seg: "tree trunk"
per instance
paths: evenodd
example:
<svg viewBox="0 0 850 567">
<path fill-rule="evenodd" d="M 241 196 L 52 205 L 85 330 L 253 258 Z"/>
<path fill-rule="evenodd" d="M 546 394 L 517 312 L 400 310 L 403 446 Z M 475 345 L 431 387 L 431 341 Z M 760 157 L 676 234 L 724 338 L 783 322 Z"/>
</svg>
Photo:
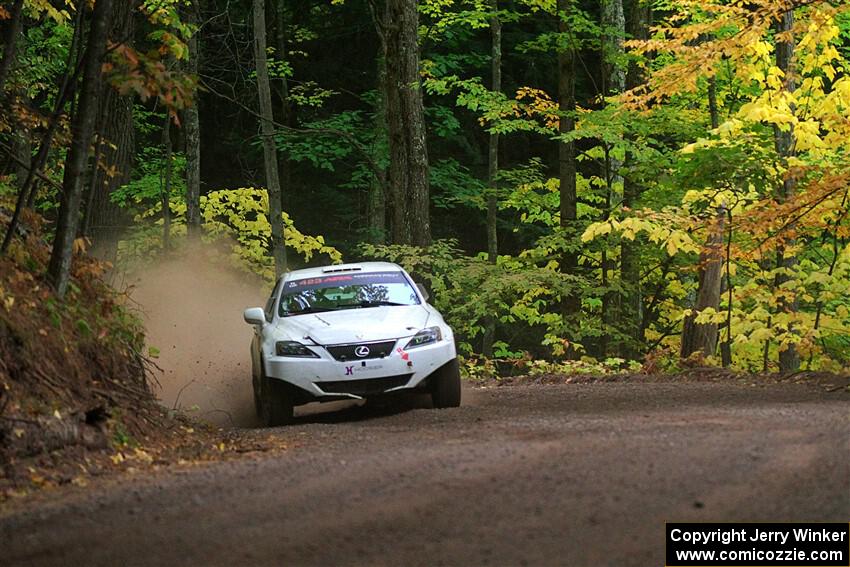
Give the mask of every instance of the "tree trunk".
<svg viewBox="0 0 850 567">
<path fill-rule="evenodd" d="M 74 241 L 76 237 L 82 193 L 89 148 L 95 124 L 97 109 L 97 101 L 100 90 L 101 68 L 107 37 L 107 20 L 110 12 L 112 0 L 98 0 L 94 6 L 86 52 L 83 64 L 82 88 L 72 123 L 72 139 L 65 163 L 62 194 L 55 237 L 47 272 L 48 279 L 54 288 L 58 297 L 64 297 L 69 281 Z"/>
<path fill-rule="evenodd" d="M 575 120 L 573 114 L 576 108 L 575 95 L 575 57 L 574 48 L 567 43 L 571 41 L 569 27 L 566 19 L 570 10 L 571 0 L 557 0 L 558 24 L 561 46 L 558 52 L 558 102 L 560 115 L 559 126 L 559 133 L 563 135 L 572 133 L 575 129 Z M 561 142 L 559 144 L 560 221 L 560 227 L 567 241 L 574 241 L 577 237 L 577 211 L 576 168 L 574 142 Z M 574 290 L 568 293 L 562 302 L 563 314 L 566 319 L 574 319 L 580 313 L 580 294 Z M 578 268 L 578 257 L 575 251 L 564 251 L 561 260 L 561 273 L 574 275 Z"/>
<path fill-rule="evenodd" d="M 386 170 L 382 169 L 373 175 L 368 191 L 367 220 L 369 241 L 374 244 L 385 244 L 387 235 L 386 213 L 387 213 L 385 192 L 387 185 Z M 386 70 L 385 59 L 383 55 L 379 55 L 377 59 L 379 91 L 379 97 L 375 114 L 374 125 L 375 134 L 371 153 L 376 164 L 382 164 L 383 158 L 382 154 L 387 147 L 386 96 Z"/>
<path fill-rule="evenodd" d="M 13 153 L 18 161 L 14 164 L 15 182 L 15 186 L 19 191 L 23 189 L 29 172 L 32 166 L 32 139 L 31 134 L 28 130 L 22 129 L 13 136 Z"/>
<path fill-rule="evenodd" d="M 102 160 L 105 167 L 92 172 L 96 178 L 94 194 L 92 198 L 91 215 L 89 226 L 92 243 L 91 254 L 103 260 L 114 261 L 117 251 L 117 245 L 123 231 L 130 220 L 124 210 L 111 200 L 111 194 L 116 190 L 130 181 L 130 172 L 135 150 L 135 133 L 133 119 L 133 100 L 113 92 L 106 104 L 106 120 L 103 132 Z"/>
<path fill-rule="evenodd" d="M 704 356 L 713 356 L 716 350 L 718 331 L 718 323 L 695 323 L 695 319 L 698 314 L 708 308 L 719 310 L 724 256 L 723 250 L 724 240 L 725 210 L 721 209 L 709 229 L 709 234 L 699 260 L 699 284 L 694 312 L 685 318 L 681 341 L 680 355 L 684 360 L 696 352 L 702 352 Z"/>
<path fill-rule="evenodd" d="M 253 0 L 254 50 L 261 121 L 261 134 L 263 146 L 264 164 L 268 198 L 269 219 L 271 226 L 271 234 L 270 245 L 275 264 L 276 275 L 279 276 L 287 271 L 287 265 L 281 202 L 281 190 L 275 141 L 275 130 L 267 58 L 265 12 L 265 0 Z"/>
<path fill-rule="evenodd" d="M 498 184 L 496 180 L 499 168 L 499 133 L 491 133 L 489 137 L 488 158 L 487 230 L 488 261 L 492 264 L 496 264 L 498 255 L 497 216 L 498 196 Z M 493 13 L 490 19 L 491 41 L 491 76 L 492 80 L 491 91 L 496 92 L 501 92 L 501 67 L 502 63 L 501 42 L 501 22 L 498 15 L 498 0 L 490 0 L 490 8 Z M 482 353 L 488 358 L 493 356 L 493 344 L 495 340 L 496 320 L 494 316 L 490 315 L 484 319 L 484 331 Z"/>
<path fill-rule="evenodd" d="M 723 257 L 722 248 L 726 211 L 723 207 L 717 209 L 717 218 L 708 235 L 705 246 L 701 253 L 698 269 L 698 287 L 694 313 L 684 319 L 680 351 L 680 356 L 683 360 L 696 352 L 702 352 L 705 357 L 715 355 L 717 345 L 718 327 L 717 323 L 705 324 L 696 324 L 694 320 L 698 313 L 708 308 L 718 311 L 720 307 L 720 296 L 722 288 L 722 277 Z M 717 128 L 719 123 L 716 95 L 716 80 L 713 76 L 709 79 L 708 96 L 709 117 L 712 128 Z"/>
<path fill-rule="evenodd" d="M 276 59 L 282 62 L 287 62 L 288 52 L 286 30 L 286 0 L 277 0 L 275 8 L 276 30 L 276 42 L 277 46 Z M 278 89 L 278 95 L 280 99 L 280 109 L 279 122 L 289 127 L 295 126 L 294 110 L 289 98 L 289 81 L 285 75 L 277 79 Z M 288 189 L 282 195 L 281 207 L 285 209 L 292 187 L 291 166 L 288 157 L 285 153 L 279 156 L 279 173 L 282 186 Z"/>
<path fill-rule="evenodd" d="M 624 54 L 625 20 L 623 5 L 623 0 L 603 0 L 602 13 L 603 35 L 603 55 L 606 85 L 605 92 L 606 96 L 623 91 L 625 87 L 626 75 L 621 63 Z"/>
<path fill-rule="evenodd" d="M 95 149 L 92 161 L 92 169 L 89 181 L 89 187 L 86 197 L 86 202 L 83 217 L 83 225 L 80 232 L 82 236 L 89 237 L 91 233 L 91 219 L 93 211 L 94 196 L 97 192 L 97 184 L 100 176 L 98 175 L 104 143 L 104 135 L 108 114 L 109 102 L 113 95 L 114 91 L 107 86 L 105 96 L 101 103 L 100 115 L 97 122 L 95 133 Z"/>
<path fill-rule="evenodd" d="M 625 21 L 622 0 L 602 0 L 602 20 L 603 36 L 602 45 L 603 67 L 603 95 L 607 97 L 623 91 L 625 87 L 625 73 L 620 63 L 624 54 L 623 42 L 625 34 Z M 610 273 L 615 262 L 609 257 L 607 249 L 603 249 L 601 256 L 601 273 L 602 287 L 605 291 L 602 298 L 602 315 L 603 333 L 601 339 L 601 357 L 608 357 L 610 331 L 615 325 L 615 307 L 618 302 L 618 293 L 608 289 L 610 284 Z M 622 163 L 612 152 L 613 147 L 606 142 L 602 142 L 604 150 L 604 176 L 606 187 L 606 205 L 604 213 L 604 220 L 608 220 L 612 212 L 612 203 L 621 200 L 614 195 L 623 182 L 620 172 Z M 622 352 L 629 350 L 621 347 Z"/>
<path fill-rule="evenodd" d="M 719 115 L 717 103 L 716 82 L 716 76 L 711 76 L 708 80 L 708 93 L 709 113 L 711 128 L 716 130 L 719 126 Z"/>
<path fill-rule="evenodd" d="M 103 138 L 102 159 L 105 167 L 94 171 L 96 179 L 89 224 L 92 243 L 90 253 L 98 258 L 114 262 L 117 254 L 117 246 L 124 229 L 131 221 L 125 210 L 111 200 L 112 193 L 130 181 L 131 166 L 135 155 L 135 129 L 133 117 L 133 99 L 129 96 L 121 96 L 116 92 L 106 95 L 111 86 L 104 87 L 106 122 L 101 134 Z M 113 4 L 111 13 L 109 39 L 114 43 L 132 41 L 135 29 L 133 21 L 133 0 L 119 0 Z"/>
<path fill-rule="evenodd" d="M 163 156 L 163 164 L 164 168 L 162 172 L 160 197 L 162 210 L 163 222 L 163 250 L 170 250 L 171 228 L 170 196 L 172 180 L 173 166 L 172 161 L 173 155 L 173 149 L 171 137 L 171 116 L 167 110 L 162 132 Z"/>
<path fill-rule="evenodd" d="M 731 349 L 732 341 L 732 325 L 733 293 L 733 285 L 731 277 L 731 250 L 733 234 L 733 218 L 731 209 L 726 208 L 719 211 L 727 213 L 725 219 L 727 226 L 726 233 L 725 276 L 725 283 L 727 298 L 726 318 L 725 327 L 725 339 L 720 345 L 722 365 L 725 369 L 732 365 L 732 353 Z M 768 326 L 770 326 L 771 322 L 769 317 Z"/>
<path fill-rule="evenodd" d="M 496 263 L 498 252 L 497 219 L 497 177 L 499 166 L 498 156 L 499 152 L 499 134 L 494 132 L 489 135 L 488 158 L 488 182 L 487 211 L 487 232 L 488 260 L 492 263 Z M 491 74 L 492 80 L 491 91 L 496 92 L 501 92 L 501 67 L 502 63 L 501 42 L 501 24 L 498 14 L 498 0 L 490 0 L 490 9 L 494 12 L 490 19 L 491 41 Z"/>
<path fill-rule="evenodd" d="M 383 27 L 384 53 L 387 72 L 386 79 L 388 139 L 390 158 L 388 174 L 388 183 L 392 209 L 392 239 L 394 243 L 418 246 L 429 246 L 431 242 L 429 180 L 428 159 L 422 93 L 420 85 L 418 43 L 418 13 L 416 0 L 387 0 Z"/>
<path fill-rule="evenodd" d="M 193 102 L 184 112 L 185 128 L 186 166 L 186 195 L 187 209 L 186 218 L 188 235 L 190 239 L 199 237 L 200 233 L 200 142 L 199 103 L 199 93 L 197 88 L 193 94 Z M 192 35 L 188 42 L 189 56 L 187 67 L 187 73 L 197 76 L 199 68 L 199 62 L 200 52 L 198 40 L 198 31 Z M 200 0 L 195 0 L 188 8 L 187 23 L 198 25 L 199 21 Z"/>
<path fill-rule="evenodd" d="M 10 12 L 10 18 L 8 24 L 4 45 L 2 62 L 0 62 L 0 96 L 3 96 L 6 82 L 10 73 L 15 60 L 17 43 L 22 28 L 23 12 L 23 0 L 16 0 L 12 6 Z"/>
<path fill-rule="evenodd" d="M 777 41 L 776 50 L 776 65 L 784 74 L 784 89 L 789 92 L 795 91 L 795 71 L 793 67 L 794 41 L 790 33 L 794 24 L 793 11 L 788 11 L 783 14 L 777 26 L 777 32 L 790 34 L 786 40 Z M 787 166 L 787 159 L 794 156 L 795 138 L 793 125 L 789 125 L 789 129 L 785 132 L 776 127 L 774 129 L 776 152 Z M 799 369 L 800 359 L 795 345 L 791 344 L 779 352 L 779 372 L 793 372 Z M 792 239 L 776 247 L 777 268 L 793 269 L 797 262 L 795 256 L 786 254 L 787 247 L 795 245 Z M 776 193 L 778 201 L 783 202 L 792 197 L 796 190 L 796 180 L 788 175 Z M 798 307 L 796 298 L 788 300 L 783 297 L 778 303 L 779 309 L 790 316 L 796 312 Z M 774 282 L 777 289 L 791 278 L 787 274 L 777 274 Z M 793 323 L 789 323 L 788 330 L 793 332 Z M 787 226 L 788 230 L 793 230 L 793 226 Z"/>
<path fill-rule="evenodd" d="M 621 325 L 625 334 L 630 340 L 630 344 L 625 345 L 624 354 L 626 358 L 638 358 L 644 341 L 643 300 L 640 276 L 640 244 L 635 240 L 621 239 L 621 279 L 623 290 L 621 298 Z M 640 0 L 632 0 L 628 21 L 627 34 L 634 39 L 647 39 L 650 16 L 649 8 Z M 623 208 L 632 209 L 636 204 L 642 189 L 630 174 L 623 179 Z M 631 63 L 626 73 L 626 89 L 634 89 L 645 82 L 644 72 L 636 63 Z M 630 157 L 627 153 L 624 166 L 628 167 Z"/>
</svg>

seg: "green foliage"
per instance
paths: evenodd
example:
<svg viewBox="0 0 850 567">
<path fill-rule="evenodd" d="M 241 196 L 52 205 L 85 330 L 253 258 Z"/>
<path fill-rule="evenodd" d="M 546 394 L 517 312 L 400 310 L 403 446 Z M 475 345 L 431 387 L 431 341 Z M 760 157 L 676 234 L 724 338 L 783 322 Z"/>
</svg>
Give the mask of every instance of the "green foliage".
<svg viewBox="0 0 850 567">
<path fill-rule="evenodd" d="M 143 0 L 140 7 L 140 11 L 145 14 L 150 23 L 155 27 L 148 35 L 148 39 L 160 45 L 162 50 L 178 60 L 188 58 L 188 50 L 185 41 L 197 31 L 197 27 L 185 23 L 181 20 L 179 12 L 184 0 Z"/>
<path fill-rule="evenodd" d="M 160 146 L 144 147 L 137 157 L 138 166 L 134 172 L 134 179 L 129 183 L 118 188 L 110 194 L 110 201 L 136 214 L 143 213 L 160 200 L 164 190 L 165 160 L 164 151 Z M 172 153 L 172 174 L 170 199 L 179 201 L 186 192 L 184 171 L 186 163 L 185 156 L 179 153 Z"/>
<path fill-rule="evenodd" d="M 53 91 L 57 77 L 62 75 L 68 56 L 68 52 L 73 34 L 73 27 L 63 20 L 59 22 L 49 19 L 39 26 L 35 26 L 27 28 L 18 56 L 19 64 L 16 71 L 20 76 L 20 82 L 26 86 L 26 94 L 28 98 L 34 99 L 43 93 L 48 95 L 50 104 L 53 102 Z"/>
<path fill-rule="evenodd" d="M 340 261 L 342 254 L 327 241 L 367 257 L 397 260 L 432 287 L 436 303 L 457 330 L 471 376 L 520 368 L 529 373 L 634 370 L 621 358 L 648 355 L 648 366 L 675 370 L 682 319 L 691 314 L 699 285 L 699 257 L 723 214 L 724 293 L 720 304 L 696 314 L 697 322 L 721 325 L 721 340 L 730 340 L 734 366 L 751 370 L 772 369 L 778 351 L 795 346 L 809 368 L 833 370 L 850 363 L 848 187 L 850 123 L 850 10 L 842 4 L 818 1 L 796 8 L 794 88 L 775 63 L 777 3 L 753 0 L 743 12 L 737 3 L 664 1 L 653 5 L 653 36 L 648 42 L 629 40 L 624 54 L 602 40 L 623 36 L 622 30 L 603 27 L 599 3 L 572 3 L 560 14 L 554 0 L 500 3 L 497 14 L 485 0 L 425 0 L 419 3 L 421 71 L 427 128 L 433 232 L 444 239 L 425 249 L 357 244 L 358 237 L 383 238 L 375 214 L 385 204 L 385 221 L 393 218 L 384 103 L 374 51 L 354 48 L 374 24 L 365 5 L 333 0 L 294 12 L 291 5 L 269 26 L 285 40 L 268 52 L 271 79 L 288 85 L 288 101 L 274 99 L 288 113 L 274 140 L 286 171 L 286 239 L 295 263 Z M 204 176 L 235 188 L 261 175 L 250 57 L 250 12 L 243 6 L 205 21 L 201 30 L 182 22 L 183 0 L 144 0 L 134 49 L 120 42 L 110 47 L 104 76 L 120 95 L 133 96 L 136 157 L 130 182 L 109 194 L 136 222 L 121 246 L 120 257 L 145 257 L 162 249 L 162 120 L 193 103 L 196 79 L 183 72 L 189 37 L 201 32 L 204 107 L 218 114 L 201 120 L 219 130 L 204 134 Z M 26 3 L 28 20 L 5 95 L 21 96 L 13 121 L 0 120 L 0 136 L 8 143 L 17 128 L 43 133 L 68 56 L 74 12 L 40 0 Z M 260 188 L 212 190 L 201 197 L 205 239 L 225 242 L 226 255 L 243 268 L 272 279 L 266 192 Z M 571 142 L 576 151 L 577 219 L 561 222 L 560 147 Z M 172 156 L 172 193 L 167 196 L 178 242 L 185 233 L 185 156 L 179 151 Z M 576 51 L 576 110 L 566 117 L 557 100 L 558 53 Z M 502 22 L 502 92 L 491 90 L 491 17 Z M 647 84 L 616 97 L 603 98 L 612 63 Z M 60 181 L 70 121 L 61 118 L 45 175 Z M 484 254 L 487 199 L 497 198 L 498 259 L 490 264 Z M 56 305 L 47 304 L 48 319 L 84 335 L 98 329 L 88 315 L 64 320 Z M 496 363 L 477 358 L 489 317 L 496 318 Z M 59 196 L 54 186 L 43 183 L 35 207 L 53 219 Z M 494 186 L 487 182 L 490 135 L 499 134 L 499 167 Z M 793 156 L 776 151 L 777 134 L 793 131 Z M 577 298 L 581 312 L 566 318 L 565 297 Z M 711 129 L 709 93 L 714 93 L 719 127 Z M 565 118 L 575 119 L 575 129 L 564 134 L 560 127 Z M 796 260 L 778 267 L 777 252 Z M 794 184 L 793 196 L 782 196 L 785 181 Z M 0 183 L 0 194 L 13 195 L 12 187 Z"/>
<path fill-rule="evenodd" d="M 358 152 L 357 144 L 368 145 L 373 135 L 369 122 L 370 117 L 361 111 L 347 111 L 335 115 L 329 118 L 312 121 L 303 126 L 309 132 L 304 134 L 281 131 L 276 136 L 276 146 L 292 161 L 310 163 L 313 167 L 333 172 L 346 160 Z"/>
<path fill-rule="evenodd" d="M 750 38 L 740 51 L 727 48 L 728 57 L 716 79 L 720 104 L 728 104 L 726 120 L 716 129 L 699 134 L 683 129 L 686 137 L 663 149 L 668 172 L 650 182 L 644 201 L 647 208 L 591 224 L 583 235 L 584 242 L 644 239 L 663 248 L 674 271 L 685 277 L 668 274 L 661 311 L 664 319 L 677 324 L 690 312 L 689 303 L 696 286 L 694 262 L 719 214 L 726 217 L 723 254 L 726 290 L 718 307 L 699 311 L 695 323 L 720 325 L 722 341 L 729 341 L 735 366 L 752 371 L 772 368 L 779 352 L 794 347 L 810 369 L 837 370 L 848 363 L 845 305 L 835 300 L 845 291 L 847 219 L 847 154 L 831 141 L 848 135 L 846 120 L 835 121 L 831 109 L 850 108 L 850 82 L 835 72 L 848 67 L 833 43 L 841 32 L 832 10 L 824 7 L 797 14 L 808 22 L 799 35 L 795 54 L 800 78 L 796 89 L 788 90 L 776 65 L 767 29 L 760 38 Z M 684 81 L 681 74 L 678 82 L 658 82 L 658 89 L 669 89 L 670 98 L 663 106 L 678 111 L 705 96 L 705 83 Z M 794 124 L 794 156 L 786 160 L 776 149 L 776 132 L 789 131 Z M 694 72 L 673 56 L 655 64 L 657 75 Z M 646 337 L 674 350 L 679 338 L 652 330 Z M 794 181 L 792 193 L 779 197 L 787 179 Z M 717 37 L 735 39 L 737 30 L 724 29 Z M 795 261 L 778 266 L 777 251 Z M 689 41 L 675 29 L 671 43 Z M 720 17 L 717 10 L 704 16 L 709 20 Z M 654 118 L 659 109 L 642 113 Z M 707 362 L 720 362 L 712 355 Z"/>
<path fill-rule="evenodd" d="M 266 48 L 267 54 L 267 61 L 269 78 L 272 80 L 279 79 L 288 79 L 293 77 L 294 71 L 292 65 L 289 61 L 282 59 L 278 59 L 274 57 L 276 50 L 274 47 L 269 46 Z M 249 77 L 252 81 L 256 81 L 256 70 L 250 73 Z"/>
<path fill-rule="evenodd" d="M 289 96 L 289 100 L 296 105 L 303 107 L 312 107 L 317 108 L 323 106 L 326 101 L 331 97 L 338 94 L 336 91 L 322 87 L 314 81 L 305 81 L 295 85 L 290 89 Z"/>
<path fill-rule="evenodd" d="M 637 373 L 641 371 L 642 367 L 641 363 L 633 360 L 628 361 L 621 358 L 611 357 L 599 362 L 591 357 L 583 357 L 579 359 L 554 361 L 542 359 L 534 359 L 527 356 L 516 356 L 521 353 L 507 353 L 509 356 L 503 356 L 504 352 L 494 351 L 495 359 L 490 359 L 479 357 L 463 357 L 461 368 L 464 375 L 468 380 L 483 382 L 490 380 L 498 380 L 506 371 L 514 375 L 520 375 L 532 378 L 544 376 L 570 376 L 574 375 L 599 377 L 616 376 L 625 373 Z"/>
<path fill-rule="evenodd" d="M 450 208 L 459 205 L 482 209 L 485 205 L 485 195 L 486 185 L 483 181 L 476 177 L 465 167 L 456 160 L 452 159 L 438 160 L 430 165 L 430 183 L 432 191 L 432 201 L 436 207 Z"/>
<path fill-rule="evenodd" d="M 427 249 L 398 245 L 383 246 L 362 244 L 359 251 L 367 258 L 377 258 L 399 263 L 420 281 L 425 281 L 433 293 L 435 306 L 442 312 L 459 337 L 459 347 L 462 352 L 473 353 L 473 341 L 483 333 L 485 319 L 492 316 L 505 325 L 523 325 L 539 329 L 546 334 L 545 344 L 551 346 L 556 353 L 563 352 L 564 340 L 557 334 L 562 330 L 560 316 L 549 309 L 558 302 L 560 292 L 564 286 L 564 278 L 551 262 L 541 266 L 524 259 L 500 255 L 496 264 L 489 263 L 484 255 L 471 257 L 463 255 L 457 248 L 457 241 L 438 241 Z M 503 349 L 507 350 L 510 346 L 504 342 Z"/>
</svg>

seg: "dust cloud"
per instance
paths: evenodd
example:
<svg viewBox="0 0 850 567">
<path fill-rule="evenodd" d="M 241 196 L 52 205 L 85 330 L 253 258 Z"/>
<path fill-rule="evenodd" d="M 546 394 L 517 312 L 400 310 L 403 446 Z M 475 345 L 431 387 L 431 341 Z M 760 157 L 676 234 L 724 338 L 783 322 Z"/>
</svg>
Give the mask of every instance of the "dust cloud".
<svg viewBox="0 0 850 567">
<path fill-rule="evenodd" d="M 267 291 L 259 278 L 240 273 L 226 266 L 226 259 L 214 260 L 215 250 L 198 245 L 178 252 L 154 265 L 135 269 L 126 274 L 126 282 L 130 287 L 130 294 L 143 315 L 147 330 L 147 344 L 161 351 L 156 363 L 163 369 L 155 373 L 158 397 L 164 406 L 182 410 L 213 425 L 246 427 L 256 425 L 251 382 L 251 366 L 249 350 L 252 330 L 241 318 L 244 308 L 263 305 Z"/>
</svg>

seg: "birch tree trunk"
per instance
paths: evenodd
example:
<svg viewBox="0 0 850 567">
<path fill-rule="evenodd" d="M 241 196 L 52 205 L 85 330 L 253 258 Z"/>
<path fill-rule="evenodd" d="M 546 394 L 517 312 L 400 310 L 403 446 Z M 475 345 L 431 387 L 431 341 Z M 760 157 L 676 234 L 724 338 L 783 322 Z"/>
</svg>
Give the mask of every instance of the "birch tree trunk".
<svg viewBox="0 0 850 567">
<path fill-rule="evenodd" d="M 606 82 L 606 95 L 622 92 L 625 87 L 626 74 L 621 62 L 624 55 L 625 19 L 623 4 L 623 0 L 603 0 L 602 8 L 604 69 Z"/>
<path fill-rule="evenodd" d="M 287 270 L 287 265 L 281 202 L 281 189 L 274 136 L 275 132 L 270 84 L 268 71 L 265 14 L 265 0 L 253 0 L 254 49 L 261 120 L 261 131 L 264 159 L 264 165 L 268 197 L 268 209 L 271 228 L 271 240 L 270 245 L 275 264 L 276 275 L 279 276 Z"/>
<path fill-rule="evenodd" d="M 68 286 L 73 250 L 73 243 L 76 237 L 82 193 L 89 148 L 95 125 L 97 109 L 97 101 L 100 90 L 101 66 L 105 50 L 107 34 L 107 20 L 110 12 L 112 0 L 97 0 L 93 10 L 87 47 L 83 64 L 82 89 L 80 93 L 76 112 L 72 122 L 72 139 L 66 159 L 63 181 L 63 188 L 57 224 L 56 233 L 48 266 L 47 276 L 58 297 L 64 297 Z"/>
</svg>

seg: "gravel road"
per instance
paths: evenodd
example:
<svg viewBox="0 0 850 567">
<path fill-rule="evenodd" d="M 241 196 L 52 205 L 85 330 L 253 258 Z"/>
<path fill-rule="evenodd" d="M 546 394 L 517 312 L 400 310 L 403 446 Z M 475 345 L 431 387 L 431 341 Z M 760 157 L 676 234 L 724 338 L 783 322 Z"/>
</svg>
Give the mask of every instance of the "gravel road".
<svg viewBox="0 0 850 567">
<path fill-rule="evenodd" d="M 357 407 L 334 415 L 308 416 L 297 425 L 273 431 L 293 443 L 289 451 L 162 473 L 54 495 L 36 505 L 0 512 L 0 564 L 7 565 L 607 565 L 663 566 L 664 521 L 847 521 L 850 517 L 850 396 L 791 385 L 760 387 L 706 383 L 598 383 L 577 385 L 509 387 L 467 391 L 464 406 L 457 409 L 392 411 Z"/>
</svg>

